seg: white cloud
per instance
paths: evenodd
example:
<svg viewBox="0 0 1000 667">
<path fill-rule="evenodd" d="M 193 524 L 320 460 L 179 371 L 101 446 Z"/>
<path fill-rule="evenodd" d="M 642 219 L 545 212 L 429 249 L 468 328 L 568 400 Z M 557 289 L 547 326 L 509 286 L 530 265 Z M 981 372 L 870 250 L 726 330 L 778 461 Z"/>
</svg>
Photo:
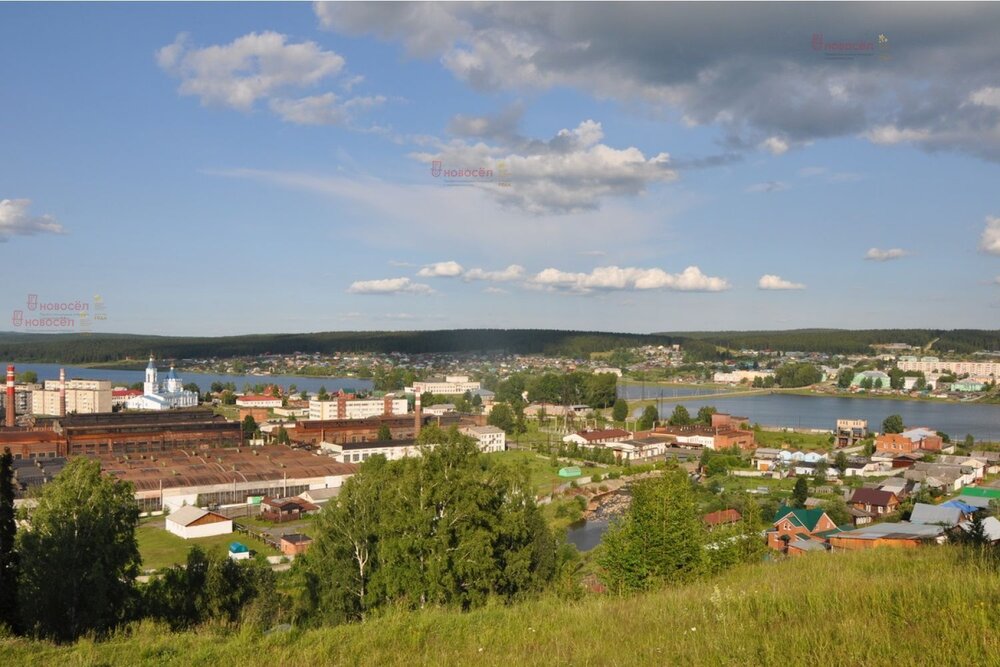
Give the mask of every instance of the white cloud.
<svg viewBox="0 0 1000 667">
<path fill-rule="evenodd" d="M 633 290 L 666 289 L 681 291 L 720 291 L 729 289 L 730 285 L 724 278 L 706 276 L 697 266 L 689 266 L 682 273 L 670 274 L 658 268 L 648 269 L 628 267 L 607 266 L 594 268 L 590 273 L 579 273 L 567 272 L 554 268 L 547 268 L 528 280 L 530 286 L 552 289 L 565 290 L 578 293 L 588 293 L 594 290 Z"/>
<path fill-rule="evenodd" d="M 416 274 L 421 277 L 455 277 L 461 275 L 464 270 L 462 266 L 456 262 L 452 261 L 440 262 L 424 266 Z"/>
<path fill-rule="evenodd" d="M 917 142 L 925 140 L 930 137 L 930 132 L 923 129 L 912 129 L 908 128 L 900 129 L 893 125 L 876 126 L 864 134 L 867 139 L 873 143 L 881 145 L 892 145 L 905 142 Z"/>
<path fill-rule="evenodd" d="M 355 110 L 371 108 L 383 104 L 386 98 L 382 96 L 357 97 L 342 101 L 332 92 L 295 99 L 275 98 L 270 101 L 269 108 L 284 121 L 302 125 L 341 125 L 349 122 Z"/>
<path fill-rule="evenodd" d="M 439 160 L 445 170 L 490 170 L 494 175 L 479 184 L 503 205 L 515 207 L 534 214 L 578 212 L 597 209 L 605 198 L 617 196 L 634 196 L 643 193 L 651 183 L 675 181 L 677 174 L 670 166 L 670 155 L 664 152 L 647 158 L 637 147 L 617 149 L 600 142 L 604 137 L 601 123 L 586 119 L 574 129 L 561 129 L 549 142 L 517 140 L 514 145 L 489 145 L 481 141 L 471 142 L 456 140 L 440 145 L 437 152 L 414 153 L 410 156 L 429 165 Z"/>
<path fill-rule="evenodd" d="M 356 281 L 351 284 L 347 291 L 354 294 L 363 294 L 384 295 L 402 293 L 429 294 L 434 291 L 427 285 L 413 282 L 407 277 L 361 281 Z"/>
<path fill-rule="evenodd" d="M 168 73 L 181 79 L 180 92 L 184 95 L 197 95 L 205 105 L 222 105 L 248 112 L 258 99 L 267 98 L 282 90 L 312 86 L 339 73 L 344 65 L 344 58 L 331 51 L 325 51 L 315 43 L 310 41 L 296 44 L 288 43 L 285 35 L 269 31 L 244 35 L 225 45 L 194 48 L 186 34 L 179 35 L 174 43 L 160 49 L 157 54 L 157 63 Z"/>
<path fill-rule="evenodd" d="M 790 187 L 787 183 L 780 181 L 768 181 L 766 182 L 757 183 L 747 187 L 745 191 L 748 193 L 763 193 L 778 192 L 786 190 Z"/>
<path fill-rule="evenodd" d="M 990 254 L 1000 255 L 1000 217 L 990 216 L 986 216 L 986 227 L 982 234 L 980 242 L 980 249 Z"/>
<path fill-rule="evenodd" d="M 998 275 L 994 280 L 993 282 L 996 284 L 1000 285 L 1000 275 Z"/>
<path fill-rule="evenodd" d="M 805 285 L 801 283 L 795 283 L 784 279 L 777 275 L 771 274 L 765 274 L 759 279 L 758 288 L 762 290 L 800 290 L 805 289 Z"/>
<path fill-rule="evenodd" d="M 33 235 L 41 233 L 64 234 L 66 229 L 51 215 L 44 215 L 34 216 L 29 213 L 30 199 L 1 199 L 0 204 L 0 242 L 4 242 L 13 235 Z"/>
<path fill-rule="evenodd" d="M 873 247 L 866 252 L 864 259 L 883 262 L 884 261 L 893 260 L 908 256 L 910 253 L 906 250 L 898 248 L 893 248 L 884 250 Z"/>
<path fill-rule="evenodd" d="M 763 141 L 759 146 L 760 149 L 766 150 L 773 155 L 781 155 L 788 151 L 789 145 L 785 139 L 776 136 L 772 136 Z"/>
<path fill-rule="evenodd" d="M 1000 108 L 1000 87 L 984 87 L 970 94 L 969 101 L 976 105 Z"/>
<path fill-rule="evenodd" d="M 508 294 L 508 291 L 502 288 L 490 286 L 483 289 L 483 293 L 496 294 Z"/>
<path fill-rule="evenodd" d="M 513 281 L 521 278 L 524 274 L 525 270 L 523 266 L 512 264 L 502 270 L 496 271 L 489 271 L 478 268 L 474 268 L 467 271 L 463 274 L 463 279 L 467 281 L 476 280 L 481 280 L 497 282 L 502 282 Z"/>
</svg>

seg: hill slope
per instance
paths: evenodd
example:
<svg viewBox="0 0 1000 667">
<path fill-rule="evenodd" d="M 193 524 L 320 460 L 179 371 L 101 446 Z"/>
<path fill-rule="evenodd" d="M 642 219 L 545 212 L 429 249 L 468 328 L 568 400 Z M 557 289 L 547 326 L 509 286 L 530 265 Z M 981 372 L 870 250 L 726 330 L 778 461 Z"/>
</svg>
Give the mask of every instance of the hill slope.
<svg viewBox="0 0 1000 667">
<path fill-rule="evenodd" d="M 465 614 L 440 610 L 393 613 L 360 625 L 291 632 L 264 637 L 249 631 L 229 633 L 207 630 L 176 635 L 146 623 L 132 634 L 101 643 L 85 642 L 65 647 L 23 640 L 0 641 L 0 664 L 37 665 L 68 664 L 261 665 L 290 667 L 338 664 L 391 665 L 688 665 L 816 665 L 994 664 L 1000 649 L 1000 572 L 967 562 L 956 547 L 816 554 L 786 561 L 743 567 L 710 581 L 630 598 L 590 597 L 576 604 L 549 598 L 511 607 L 492 607 Z"/>
</svg>

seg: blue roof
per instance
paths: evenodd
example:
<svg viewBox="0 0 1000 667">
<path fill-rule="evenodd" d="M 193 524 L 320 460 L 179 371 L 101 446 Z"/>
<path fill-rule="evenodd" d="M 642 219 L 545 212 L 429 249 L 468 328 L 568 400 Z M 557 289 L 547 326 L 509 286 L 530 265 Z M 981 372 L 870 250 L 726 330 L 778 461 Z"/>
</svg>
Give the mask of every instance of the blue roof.
<svg viewBox="0 0 1000 667">
<path fill-rule="evenodd" d="M 229 553 L 244 553 L 249 552 L 249 548 L 245 545 L 239 542 L 234 542 L 229 545 Z"/>
<path fill-rule="evenodd" d="M 973 514 L 978 508 L 962 501 L 958 499 L 954 499 L 942 504 L 942 507 L 951 507 L 960 509 L 964 514 Z"/>
</svg>

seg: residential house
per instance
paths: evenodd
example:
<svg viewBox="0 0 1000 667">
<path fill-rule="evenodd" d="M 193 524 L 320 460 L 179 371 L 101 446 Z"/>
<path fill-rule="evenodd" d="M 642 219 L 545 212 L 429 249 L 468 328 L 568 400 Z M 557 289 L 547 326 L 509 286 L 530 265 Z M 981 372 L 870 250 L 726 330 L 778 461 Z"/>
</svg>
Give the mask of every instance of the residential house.
<svg viewBox="0 0 1000 667">
<path fill-rule="evenodd" d="M 779 550 L 785 550 L 786 546 L 800 539 L 817 539 L 814 534 L 836 528 L 835 522 L 821 509 L 804 509 L 781 506 L 775 515 L 772 528 L 767 531 L 767 542 L 769 547 Z"/>
<path fill-rule="evenodd" d="M 296 556 L 307 551 L 313 540 L 308 535 L 296 533 L 282 535 L 279 540 L 279 547 L 281 552 L 287 556 Z"/>
<path fill-rule="evenodd" d="M 755 470 L 765 472 L 771 471 L 779 467 L 781 462 L 780 455 L 781 450 L 774 448 L 768 448 L 760 447 L 755 450 L 752 457 L 752 465 Z"/>
<path fill-rule="evenodd" d="M 261 504 L 262 508 L 261 517 L 269 521 L 280 522 L 297 520 L 304 515 L 318 511 L 319 507 L 299 497 L 280 499 L 264 498 Z"/>
<path fill-rule="evenodd" d="M 459 431 L 463 434 L 476 438 L 480 451 L 484 453 L 504 452 L 506 448 L 506 435 L 504 430 L 495 426 L 487 425 L 485 426 L 469 426 L 460 428 Z"/>
<path fill-rule="evenodd" d="M 948 465 L 954 465 L 962 467 L 968 467 L 973 469 L 976 481 L 983 479 L 986 473 L 987 464 L 981 458 L 943 454 L 936 457 L 936 463 Z"/>
<path fill-rule="evenodd" d="M 838 419 L 836 422 L 835 436 L 836 440 L 836 446 L 840 448 L 853 446 L 868 435 L 868 424 L 867 420 L 861 419 Z"/>
<path fill-rule="evenodd" d="M 981 461 L 986 465 L 985 470 L 985 474 L 995 474 L 1000 473 L 1000 451 L 994 451 L 974 450 L 970 452 L 970 457 Z"/>
<path fill-rule="evenodd" d="M 965 518 L 961 509 L 953 506 L 938 505 L 934 505 L 922 503 L 916 503 L 910 517 L 910 523 L 915 524 L 930 524 L 942 526 L 949 528 L 955 527 Z"/>
<path fill-rule="evenodd" d="M 850 507 L 867 512 L 879 517 L 894 513 L 899 507 L 899 499 L 894 493 L 871 488 L 860 488 L 855 490 L 848 503 Z"/>
<path fill-rule="evenodd" d="M 952 465 L 938 463 L 916 462 L 911 468 L 905 471 L 904 476 L 908 479 L 921 482 L 924 486 L 949 491 L 956 491 L 976 481 L 976 469 L 972 467 Z"/>
<path fill-rule="evenodd" d="M 993 516 L 989 516 L 984 518 L 982 522 L 987 541 L 991 544 L 996 545 L 1000 545 L 1000 520 Z M 972 525 L 971 521 L 966 521 L 960 524 L 960 528 L 968 533 Z"/>
<path fill-rule="evenodd" d="M 604 444 L 623 442 L 632 438 L 633 434 L 622 429 L 585 429 L 564 437 L 562 441 L 568 444 L 573 443 L 585 447 L 593 447 Z"/>
</svg>

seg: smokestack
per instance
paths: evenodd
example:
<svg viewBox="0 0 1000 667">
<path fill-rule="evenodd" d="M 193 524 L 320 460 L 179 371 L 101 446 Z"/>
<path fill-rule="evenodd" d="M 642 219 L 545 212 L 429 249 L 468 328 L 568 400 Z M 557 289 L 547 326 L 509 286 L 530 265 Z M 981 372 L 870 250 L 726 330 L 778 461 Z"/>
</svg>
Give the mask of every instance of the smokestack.
<svg viewBox="0 0 1000 667">
<path fill-rule="evenodd" d="M 6 416 L 5 425 L 8 427 L 15 427 L 15 369 L 14 365 L 8 365 L 7 370 L 6 383 Z"/>
<path fill-rule="evenodd" d="M 59 381 L 60 379 L 59 392 L 59 417 L 66 417 L 66 391 L 65 372 L 63 368 L 60 368 Z"/>
<path fill-rule="evenodd" d="M 422 422 L 421 400 L 419 392 L 415 397 L 415 424 L 414 422 L 415 432 L 414 437 L 419 436 L 421 430 Z"/>
</svg>

